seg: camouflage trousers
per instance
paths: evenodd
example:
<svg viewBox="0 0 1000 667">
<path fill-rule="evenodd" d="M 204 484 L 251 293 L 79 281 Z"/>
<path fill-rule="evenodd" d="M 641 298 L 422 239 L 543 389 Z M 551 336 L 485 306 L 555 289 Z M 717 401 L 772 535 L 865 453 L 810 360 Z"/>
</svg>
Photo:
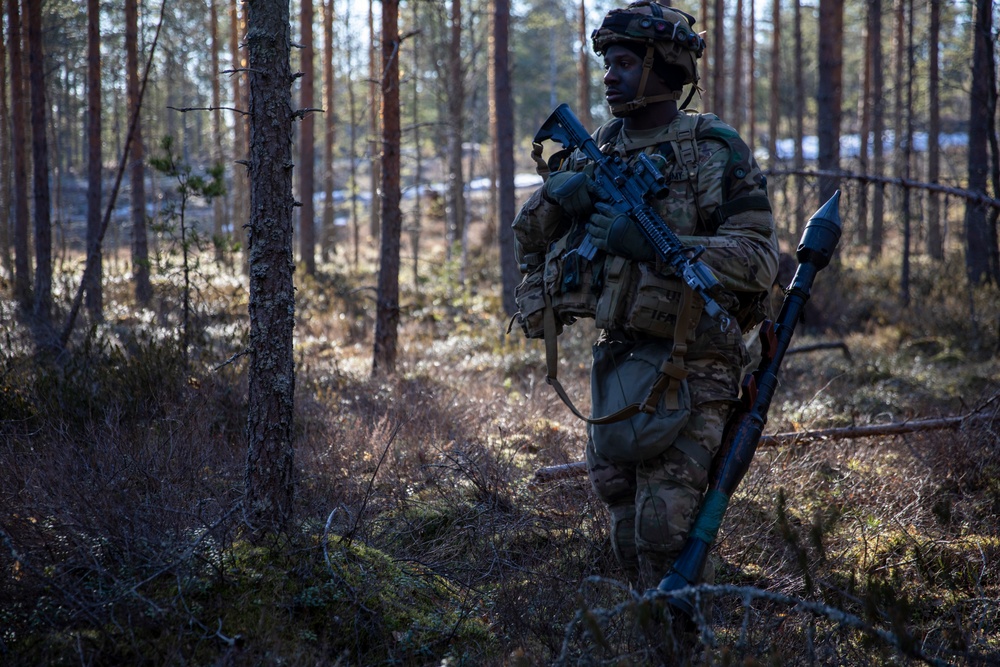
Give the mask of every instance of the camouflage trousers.
<svg viewBox="0 0 1000 667">
<path fill-rule="evenodd" d="M 635 464 L 615 462 L 598 454 L 589 438 L 586 451 L 589 477 L 596 492 L 609 509 L 611 517 L 611 540 L 614 553 L 630 579 L 644 588 L 655 587 L 666 573 L 683 546 L 698 511 L 708 480 L 710 462 L 721 445 L 724 427 L 735 405 L 732 400 L 713 400 L 696 404 L 690 419 L 670 448 L 660 456 Z M 692 395 L 698 395 L 697 379 L 691 377 Z"/>
</svg>

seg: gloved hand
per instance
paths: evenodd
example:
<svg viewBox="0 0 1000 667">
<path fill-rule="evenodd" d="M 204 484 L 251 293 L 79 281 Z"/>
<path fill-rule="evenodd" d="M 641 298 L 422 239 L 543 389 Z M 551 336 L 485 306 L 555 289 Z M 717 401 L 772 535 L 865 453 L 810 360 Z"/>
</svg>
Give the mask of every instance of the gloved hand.
<svg viewBox="0 0 1000 667">
<path fill-rule="evenodd" d="M 585 172 L 563 171 L 558 171 L 551 174 L 545 183 L 543 193 L 549 200 L 557 204 L 570 216 L 580 218 L 587 218 L 593 211 L 593 201 L 588 188 L 589 177 Z"/>
<path fill-rule="evenodd" d="M 636 223 L 627 215 L 618 213 L 608 204 L 599 202 L 594 205 L 596 211 L 590 215 L 587 225 L 587 230 L 591 237 L 592 243 L 599 249 L 637 261 L 652 261 L 655 257 L 655 250 Z"/>
</svg>

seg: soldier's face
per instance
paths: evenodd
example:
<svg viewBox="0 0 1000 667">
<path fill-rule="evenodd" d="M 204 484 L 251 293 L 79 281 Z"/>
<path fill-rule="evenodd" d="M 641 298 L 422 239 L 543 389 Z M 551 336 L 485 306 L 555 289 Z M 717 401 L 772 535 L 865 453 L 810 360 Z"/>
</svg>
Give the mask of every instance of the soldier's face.
<svg viewBox="0 0 1000 667">
<path fill-rule="evenodd" d="M 605 71 L 604 82 L 606 89 L 606 101 L 612 106 L 629 102 L 641 95 L 648 97 L 670 92 L 670 90 L 664 81 L 651 72 L 647 79 L 643 90 L 639 90 L 643 69 L 643 59 L 631 50 L 621 45 L 613 45 L 606 50 L 604 61 Z"/>
<path fill-rule="evenodd" d="M 606 50 L 604 58 L 605 75 L 603 81 L 606 88 L 606 99 L 609 105 L 623 104 L 632 101 L 636 97 L 642 74 L 642 60 L 630 50 L 621 45 L 613 45 Z"/>
</svg>

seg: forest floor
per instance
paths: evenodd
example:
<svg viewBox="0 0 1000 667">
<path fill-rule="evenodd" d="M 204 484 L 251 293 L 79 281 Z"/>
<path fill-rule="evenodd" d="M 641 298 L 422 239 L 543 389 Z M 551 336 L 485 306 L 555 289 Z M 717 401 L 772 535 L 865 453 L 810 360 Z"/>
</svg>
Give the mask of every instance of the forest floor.
<svg viewBox="0 0 1000 667">
<path fill-rule="evenodd" d="M 246 373 L 247 294 L 242 274 L 204 263 L 198 271 L 189 350 L 179 349 L 181 290 L 170 272 L 157 273 L 155 306 L 136 309 L 125 275 L 107 277 L 105 322 L 80 327 L 69 352 L 53 362 L 34 357 L 26 328 L 5 296 L 0 307 L 0 553 L 0 662 L 5 664 L 438 665 L 820 664 L 827 665 L 994 664 L 1000 661 L 1000 324 L 996 286 L 973 292 L 938 275 L 962 275 L 961 265 L 915 265 L 913 306 L 900 308 L 894 267 L 844 260 L 821 275 L 792 347 L 835 342 L 840 346 L 788 355 L 766 433 L 965 415 L 956 428 L 880 437 L 799 441 L 761 448 L 731 504 L 716 549 L 716 586 L 688 592 L 705 602 L 693 629 L 677 630 L 663 619 L 667 604 L 629 589 L 608 547 L 608 515 L 583 476 L 537 484 L 538 468 L 581 460 L 586 430 L 544 382 L 544 346 L 508 330 L 500 303 L 495 255 L 471 252 L 465 288 L 454 281 L 457 258 L 421 261 L 415 282 L 404 258 L 398 373 L 382 380 L 371 378 L 375 280 L 371 263 L 356 269 L 338 254 L 313 277 L 297 273 L 295 465 L 297 476 L 293 530 L 265 544 L 248 542 L 240 508 L 245 459 Z M 581 321 L 562 335 L 560 380 L 586 411 L 592 327 Z M 68 302 L 75 279 L 57 280 L 57 303 Z"/>
</svg>

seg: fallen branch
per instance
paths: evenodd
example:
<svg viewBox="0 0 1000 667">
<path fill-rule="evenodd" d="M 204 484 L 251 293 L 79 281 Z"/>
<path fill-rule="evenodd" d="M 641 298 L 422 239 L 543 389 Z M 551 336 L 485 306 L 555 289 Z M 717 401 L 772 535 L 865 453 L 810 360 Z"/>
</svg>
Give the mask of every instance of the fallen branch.
<svg viewBox="0 0 1000 667">
<path fill-rule="evenodd" d="M 845 342 L 839 341 L 836 342 L 827 342 L 805 345 L 788 349 L 786 355 L 832 349 L 840 349 L 848 361 L 853 361 L 848 347 Z"/>
<path fill-rule="evenodd" d="M 819 440 L 834 440 L 896 435 L 957 428 L 971 420 L 978 420 L 990 417 L 996 418 L 996 414 L 972 414 L 965 416 L 938 418 L 859 426 L 854 426 L 782 433 L 762 436 L 758 446 L 771 446 L 793 444 L 803 444 Z M 583 475 L 587 472 L 585 460 L 540 468 L 535 472 L 533 483 L 544 483 Z"/>
</svg>

